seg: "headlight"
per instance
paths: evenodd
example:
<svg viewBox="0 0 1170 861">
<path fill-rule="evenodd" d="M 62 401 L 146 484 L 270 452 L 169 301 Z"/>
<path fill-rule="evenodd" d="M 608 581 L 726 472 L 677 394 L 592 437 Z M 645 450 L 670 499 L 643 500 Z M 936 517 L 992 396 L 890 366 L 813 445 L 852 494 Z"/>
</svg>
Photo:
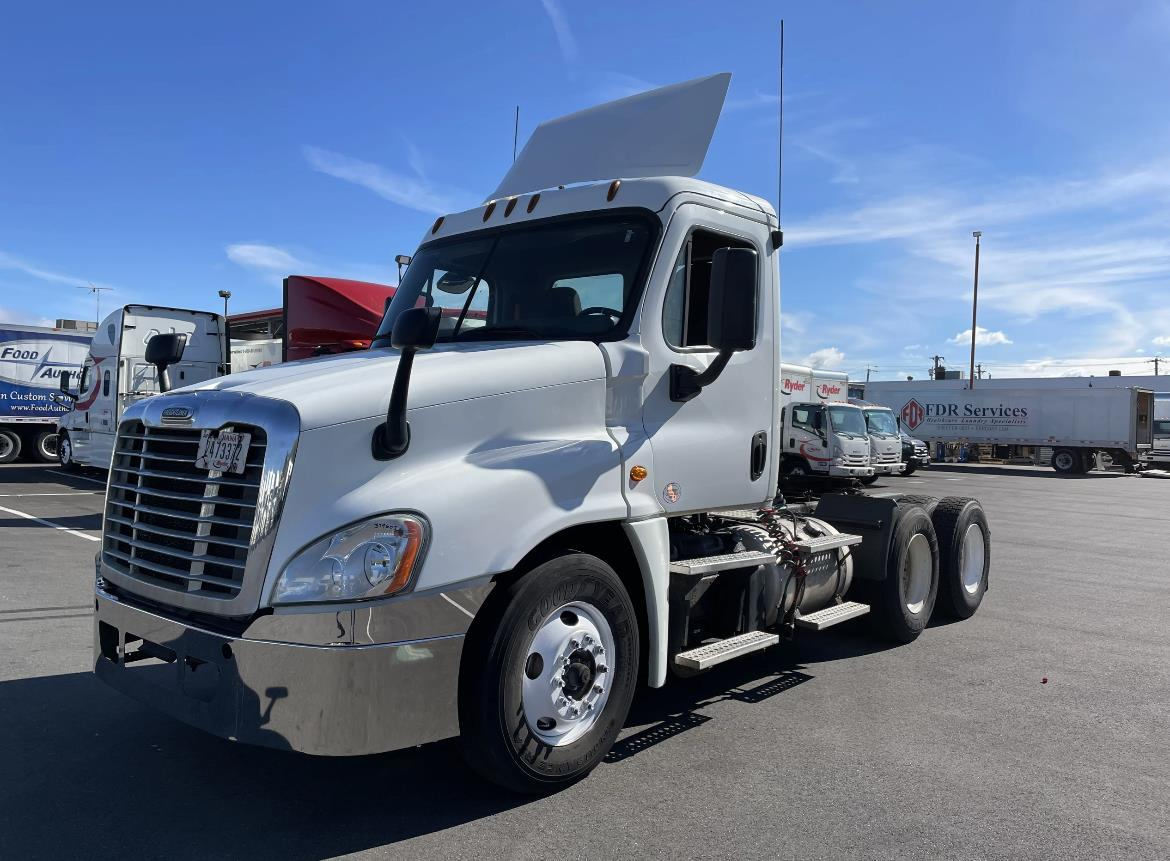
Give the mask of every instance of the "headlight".
<svg viewBox="0 0 1170 861">
<path fill-rule="evenodd" d="M 429 527 L 421 517 L 405 514 L 386 514 L 348 526 L 316 541 L 297 554 L 281 573 L 273 592 L 272 603 L 279 604 L 350 600 L 379 597 L 400 591 L 407 586 L 429 538 Z"/>
</svg>

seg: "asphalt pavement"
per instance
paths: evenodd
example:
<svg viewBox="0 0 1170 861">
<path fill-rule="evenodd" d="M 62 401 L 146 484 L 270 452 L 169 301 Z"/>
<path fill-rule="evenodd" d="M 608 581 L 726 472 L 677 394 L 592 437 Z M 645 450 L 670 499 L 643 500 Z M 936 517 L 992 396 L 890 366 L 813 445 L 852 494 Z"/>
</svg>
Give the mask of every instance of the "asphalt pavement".
<svg viewBox="0 0 1170 861">
<path fill-rule="evenodd" d="M 0 465 L 0 854 L 6 857 L 319 859 L 339 856 L 424 859 L 485 858 L 1170 858 L 1170 482 L 1111 474 L 1061 478 L 1049 469 L 946 465 L 874 485 L 871 492 L 975 496 L 984 502 L 992 528 L 991 588 L 977 616 L 966 622 L 932 626 L 912 645 L 895 648 L 868 639 L 862 622 L 840 626 L 657 690 L 642 690 L 615 752 L 586 781 L 547 799 L 516 798 L 480 781 L 463 766 L 451 741 L 381 756 L 333 760 L 234 745 L 181 725 L 103 687 L 90 674 L 93 559 L 100 527 L 102 475 L 66 475 L 53 467 Z"/>
</svg>

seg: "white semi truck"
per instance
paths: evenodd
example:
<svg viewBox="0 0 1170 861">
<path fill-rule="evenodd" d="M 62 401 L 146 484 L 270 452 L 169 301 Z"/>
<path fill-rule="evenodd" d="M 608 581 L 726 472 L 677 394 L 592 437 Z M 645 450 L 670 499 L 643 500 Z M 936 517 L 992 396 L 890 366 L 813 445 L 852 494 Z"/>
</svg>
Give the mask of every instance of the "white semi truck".
<svg viewBox="0 0 1170 861">
<path fill-rule="evenodd" d="M 59 377 L 62 400 L 71 401 L 71 408 L 58 419 L 57 458 L 65 469 L 83 466 L 107 469 L 110 465 L 117 428 L 125 411 L 143 398 L 155 395 L 169 386 L 176 388 L 210 380 L 228 372 L 224 318 L 210 312 L 142 305 L 128 305 L 109 314 L 94 333 L 75 388 L 68 372 Z M 181 349 L 178 358 L 161 370 L 146 359 L 151 340 L 162 333 L 173 337 L 164 340 Z"/>
<path fill-rule="evenodd" d="M 790 479 L 824 478 L 866 480 L 874 475 L 870 462 L 870 446 L 864 417 L 860 409 L 847 403 L 847 374 L 781 362 L 778 388 L 781 418 L 778 434 L 782 455 L 781 475 Z"/>
<path fill-rule="evenodd" d="M 639 679 L 654 687 L 775 644 L 784 637 L 866 615 L 879 635 L 904 644 L 918 636 L 934 612 L 965 618 L 976 611 L 987 587 L 990 541 L 986 518 L 975 500 L 945 498 L 932 507 L 830 493 L 812 508 L 773 509 L 779 471 L 779 227 L 772 207 L 761 198 L 693 179 L 703 160 L 731 76 L 717 75 L 630 98 L 542 124 L 488 203 L 437 218 L 424 236 L 370 349 L 236 374 L 140 401 L 127 409 L 119 426 L 97 565 L 94 664 L 99 679 L 186 722 L 232 740 L 328 755 L 351 755 L 399 749 L 459 734 L 468 762 L 490 779 L 520 792 L 547 792 L 581 778 L 602 760 L 622 728 Z"/>
<path fill-rule="evenodd" d="M 1154 392 L 1137 387 L 1037 386 L 1024 388 L 939 386 L 934 382 L 870 382 L 865 395 L 871 400 L 896 412 L 904 429 L 930 442 L 951 442 L 1052 448 L 1051 466 L 1062 474 L 1078 474 L 1091 470 L 1097 453 L 1109 454 L 1113 460 L 1131 469 L 1152 449 L 1154 422 Z"/>
</svg>

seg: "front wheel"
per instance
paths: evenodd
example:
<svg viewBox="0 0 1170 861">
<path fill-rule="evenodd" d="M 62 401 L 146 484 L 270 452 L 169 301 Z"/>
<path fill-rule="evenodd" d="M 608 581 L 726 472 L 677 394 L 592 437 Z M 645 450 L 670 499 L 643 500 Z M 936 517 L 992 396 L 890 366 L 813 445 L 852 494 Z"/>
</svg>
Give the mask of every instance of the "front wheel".
<svg viewBox="0 0 1170 861">
<path fill-rule="evenodd" d="M 1055 471 L 1064 475 L 1069 475 L 1078 473 L 1082 464 L 1079 452 L 1074 449 L 1068 448 L 1057 448 L 1052 455 L 1051 464 Z"/>
<path fill-rule="evenodd" d="M 459 713 L 463 755 L 471 767 L 489 780 L 516 792 L 534 794 L 555 791 L 583 778 L 604 759 L 624 724 L 636 685 L 639 662 L 639 636 L 635 608 L 618 575 L 604 561 L 584 553 L 566 552 L 540 564 L 507 586 L 500 586 L 482 611 L 465 643 L 460 675 Z"/>
<path fill-rule="evenodd" d="M 57 450 L 57 460 L 61 467 L 66 471 L 73 471 L 77 468 L 72 445 L 72 441 L 67 431 L 63 431 L 58 435 Z"/>
<path fill-rule="evenodd" d="M 916 463 L 912 459 L 905 462 L 904 470 L 902 474 L 904 476 L 910 476 L 916 471 L 917 467 Z"/>
<path fill-rule="evenodd" d="M 793 458 L 785 462 L 783 469 L 783 473 L 786 478 L 795 479 L 803 479 L 809 477 L 810 471 L 806 463 L 802 460 Z"/>
<path fill-rule="evenodd" d="M 862 484 L 868 486 L 874 484 L 878 479 L 878 475 L 869 475 L 871 476 L 866 476 L 859 479 Z"/>
</svg>

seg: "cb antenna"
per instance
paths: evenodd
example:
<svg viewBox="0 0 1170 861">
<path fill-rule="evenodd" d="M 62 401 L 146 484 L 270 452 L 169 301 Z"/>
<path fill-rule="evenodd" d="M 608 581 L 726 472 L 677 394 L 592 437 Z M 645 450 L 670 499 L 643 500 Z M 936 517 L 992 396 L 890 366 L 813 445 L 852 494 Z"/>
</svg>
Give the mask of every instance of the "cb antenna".
<svg viewBox="0 0 1170 861">
<path fill-rule="evenodd" d="M 779 118 L 778 141 L 778 172 L 777 195 L 777 229 L 773 235 L 774 244 L 777 248 L 783 245 L 783 236 L 781 216 L 782 196 L 783 162 L 784 103 L 784 19 L 780 20 L 779 65 Z"/>
</svg>

